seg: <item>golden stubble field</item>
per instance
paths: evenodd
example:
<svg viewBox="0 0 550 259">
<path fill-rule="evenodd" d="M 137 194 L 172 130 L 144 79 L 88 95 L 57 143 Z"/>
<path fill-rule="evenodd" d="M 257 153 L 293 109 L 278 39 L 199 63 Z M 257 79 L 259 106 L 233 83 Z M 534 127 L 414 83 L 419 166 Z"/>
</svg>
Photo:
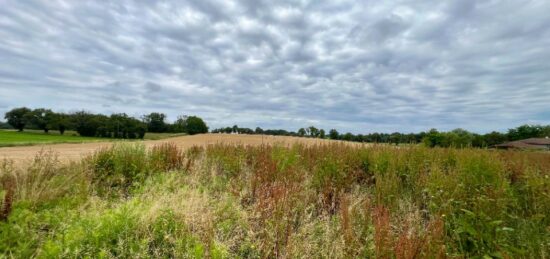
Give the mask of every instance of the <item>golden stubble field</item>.
<svg viewBox="0 0 550 259">
<path fill-rule="evenodd" d="M 132 141 L 135 143 L 142 143 L 148 148 L 165 142 L 175 143 L 179 148 L 186 149 L 195 146 L 205 146 L 217 144 L 248 145 L 256 146 L 264 144 L 269 145 L 275 144 L 288 146 L 299 143 L 306 145 L 326 144 L 338 142 L 356 146 L 365 145 L 358 143 L 319 139 L 313 138 L 308 138 L 281 136 L 249 135 L 221 134 L 202 134 L 198 135 L 177 137 L 159 140 Z M 92 153 L 100 148 L 109 147 L 117 143 L 130 143 L 130 141 L 116 141 L 114 142 L 100 142 L 86 143 L 64 144 L 53 144 L 13 147 L 4 147 L 0 148 L 0 159 L 10 159 L 17 163 L 24 163 L 31 160 L 35 155 L 41 151 L 52 151 L 57 154 L 60 161 L 74 161 Z"/>
</svg>

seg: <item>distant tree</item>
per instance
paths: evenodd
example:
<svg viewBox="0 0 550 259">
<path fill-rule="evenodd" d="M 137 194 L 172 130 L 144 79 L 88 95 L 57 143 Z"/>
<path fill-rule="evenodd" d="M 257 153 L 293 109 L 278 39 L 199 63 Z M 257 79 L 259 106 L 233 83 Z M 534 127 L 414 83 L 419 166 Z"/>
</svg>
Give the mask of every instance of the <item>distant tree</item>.
<svg viewBox="0 0 550 259">
<path fill-rule="evenodd" d="M 180 115 L 174 123 L 171 128 L 171 131 L 177 133 L 181 133 L 186 132 L 186 123 L 188 116 L 184 115 Z"/>
<path fill-rule="evenodd" d="M 98 130 L 101 127 L 105 127 L 108 123 L 108 117 L 104 115 L 98 115 L 89 113 L 84 111 L 80 111 L 75 113 L 71 115 L 72 122 L 75 126 L 75 130 L 82 136 L 97 136 Z"/>
<path fill-rule="evenodd" d="M 309 132 L 309 136 L 314 137 L 318 137 L 319 133 L 319 131 L 316 127 L 312 126 L 311 126 L 307 128 L 308 134 Z"/>
<path fill-rule="evenodd" d="M 541 137 L 544 131 L 543 127 L 539 125 L 528 125 L 526 124 L 513 129 L 509 129 L 508 134 L 508 138 L 513 141 L 518 140 L 530 138 Z"/>
<path fill-rule="evenodd" d="M 492 146 L 503 143 L 508 140 L 506 134 L 494 131 L 483 135 L 483 141 L 486 146 Z"/>
<path fill-rule="evenodd" d="M 143 122 L 147 125 L 147 129 L 149 132 L 162 133 L 167 131 L 168 127 L 165 121 L 166 117 L 166 115 L 162 113 L 158 113 L 154 112 L 143 116 Z"/>
<path fill-rule="evenodd" d="M 238 129 L 239 129 L 238 125 L 233 125 L 232 130 L 231 134 L 232 133 L 238 133 Z"/>
<path fill-rule="evenodd" d="M 550 125 L 545 126 L 541 127 L 541 131 L 539 135 L 539 137 L 543 137 L 542 138 L 546 137 L 550 137 Z"/>
<path fill-rule="evenodd" d="M 53 122 L 54 124 L 55 114 L 49 109 L 39 108 L 32 110 L 32 111 L 25 114 L 26 121 L 35 127 L 39 129 L 45 131 L 43 132 L 48 133 L 51 128 L 54 127 Z"/>
<path fill-rule="evenodd" d="M 300 128 L 298 131 L 298 136 L 301 136 L 302 137 L 306 135 L 306 130 L 304 128 Z"/>
<path fill-rule="evenodd" d="M 255 134 L 263 134 L 264 132 L 264 130 L 262 128 L 258 127 L 256 127 L 255 132 Z"/>
<path fill-rule="evenodd" d="M 70 117 L 69 115 L 62 113 L 54 113 L 52 121 L 52 129 L 57 129 L 60 133 L 62 135 L 64 134 L 65 130 L 71 126 Z"/>
<path fill-rule="evenodd" d="M 349 141 L 353 141 L 355 137 L 352 133 L 348 132 L 346 133 L 342 136 L 343 141 L 344 140 Z"/>
<path fill-rule="evenodd" d="M 191 135 L 197 134 L 206 133 L 208 132 L 208 128 L 206 124 L 200 117 L 194 116 L 188 116 L 185 121 L 186 132 Z"/>
<path fill-rule="evenodd" d="M 473 134 L 463 129 L 459 128 L 452 130 L 451 132 L 446 134 L 446 135 L 450 136 L 451 139 L 449 147 L 450 146 L 463 148 L 464 147 L 468 147 L 472 145 L 473 138 L 474 138 Z"/>
<path fill-rule="evenodd" d="M 325 131 L 324 129 L 320 129 L 319 132 L 319 138 L 324 139 L 325 139 L 326 135 Z"/>
<path fill-rule="evenodd" d="M 431 147 L 440 146 L 442 142 L 443 137 L 442 136 L 436 129 L 431 129 L 426 135 L 423 139 L 423 142 L 425 146 Z"/>
<path fill-rule="evenodd" d="M 401 134 L 399 132 L 396 132 L 392 133 L 389 137 L 389 142 L 393 144 L 398 145 L 400 142 L 401 144 Z"/>
<path fill-rule="evenodd" d="M 335 129 L 331 129 L 329 132 L 329 138 L 332 139 L 339 139 L 339 134 L 337 130 Z"/>
<path fill-rule="evenodd" d="M 472 147 L 486 147 L 488 146 L 486 141 L 483 135 L 475 134 L 473 134 L 472 143 Z"/>
<path fill-rule="evenodd" d="M 254 134 L 254 130 L 253 130 L 249 128 L 238 128 L 238 133 L 241 134 Z"/>
<path fill-rule="evenodd" d="M 0 129 L 13 129 L 12 125 L 11 125 L 6 122 L 4 122 L 0 121 Z"/>
<path fill-rule="evenodd" d="M 20 108 L 15 108 L 10 111 L 6 113 L 4 118 L 7 119 L 8 124 L 12 125 L 11 126 L 19 131 L 23 131 L 28 121 L 27 122 L 26 114 L 31 112 L 30 108 L 22 107 Z"/>
</svg>

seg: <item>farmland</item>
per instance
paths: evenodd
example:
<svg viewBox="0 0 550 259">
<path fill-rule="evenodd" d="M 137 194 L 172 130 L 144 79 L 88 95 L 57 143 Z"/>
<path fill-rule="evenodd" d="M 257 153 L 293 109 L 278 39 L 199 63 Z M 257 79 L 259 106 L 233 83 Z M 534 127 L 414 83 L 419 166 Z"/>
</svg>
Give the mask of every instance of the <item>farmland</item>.
<svg viewBox="0 0 550 259">
<path fill-rule="evenodd" d="M 60 135 L 60 134 L 56 132 L 52 132 L 49 134 L 45 134 L 41 132 L 34 131 L 24 132 L 19 132 L 11 130 L 0 130 L 0 147 L 13 146 L 20 146 L 42 144 L 69 143 L 80 143 L 87 142 L 100 141 L 100 138 L 88 137 L 80 137 L 73 133 L 68 132 L 64 135 Z"/>
<path fill-rule="evenodd" d="M 168 141 L 183 149 L 187 149 L 194 146 L 206 146 L 221 143 L 251 145 L 272 144 L 291 145 L 297 143 L 309 145 L 323 143 L 345 143 L 348 145 L 353 145 L 358 146 L 362 144 L 329 140 L 323 140 L 306 138 L 275 136 L 247 135 L 215 134 L 204 134 L 189 136 L 183 136 L 177 134 L 161 133 L 153 133 L 151 139 L 147 139 L 143 141 L 136 140 L 132 141 L 127 140 L 107 141 L 110 139 L 98 139 L 104 141 L 98 141 L 76 144 L 72 143 L 64 144 L 55 144 L 55 145 L 35 143 L 31 146 L 20 146 L 0 148 L 0 158 L 4 158 L 12 160 L 18 163 L 30 160 L 38 153 L 44 150 L 55 152 L 63 162 L 70 161 L 75 161 L 91 153 L 100 148 L 112 146 L 116 142 L 137 142 L 141 143 L 148 148 Z"/>
<path fill-rule="evenodd" d="M 37 130 L 27 130 L 23 132 L 19 132 L 14 130 L 0 130 L 0 147 L 28 146 L 37 145 L 59 144 L 64 143 L 75 143 L 98 142 L 114 141 L 112 139 L 93 137 L 85 137 L 79 136 L 75 131 L 67 131 L 62 135 L 57 131 L 51 131 L 47 134 Z M 144 140 L 158 140 L 186 135 L 182 133 L 149 133 L 149 132 L 144 135 Z"/>
<path fill-rule="evenodd" d="M 91 145 L 89 150 L 63 163 L 66 150 L 40 151 L 30 164 L 14 164 L 5 159 L 2 165 L 2 221 L 0 225 L 0 253 L 9 257 L 121 257 L 144 258 L 158 257 L 225 258 L 337 258 L 374 257 L 378 258 L 519 257 L 546 258 L 550 252 L 550 153 L 436 148 L 416 146 L 350 145 L 345 142 L 290 138 L 267 138 L 209 134 L 174 138 L 169 141 L 150 141 L 101 145 L 87 143 L 76 146 Z"/>
</svg>

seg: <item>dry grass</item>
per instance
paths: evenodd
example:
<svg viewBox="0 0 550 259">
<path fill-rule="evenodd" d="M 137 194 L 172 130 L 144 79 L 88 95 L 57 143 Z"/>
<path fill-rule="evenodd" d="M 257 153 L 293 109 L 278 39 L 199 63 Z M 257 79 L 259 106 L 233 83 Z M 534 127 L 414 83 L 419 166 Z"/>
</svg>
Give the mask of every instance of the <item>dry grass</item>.
<svg viewBox="0 0 550 259">
<path fill-rule="evenodd" d="M 123 257 L 142 258 L 159 257 L 192 258 L 361 258 L 531 257 L 542 258 L 548 255 L 550 238 L 550 154 L 507 152 L 480 150 L 431 149 L 419 147 L 395 148 L 384 146 L 356 147 L 340 143 L 281 145 L 233 145 L 215 144 L 184 149 L 175 144 L 160 143 L 149 148 L 138 144 L 104 147 L 78 163 L 64 164 L 52 153 L 42 152 L 27 167 L 16 167 L 6 161 L 2 169 L 2 212 L 7 221 L 0 223 L 0 253 L 17 257 Z"/>
</svg>

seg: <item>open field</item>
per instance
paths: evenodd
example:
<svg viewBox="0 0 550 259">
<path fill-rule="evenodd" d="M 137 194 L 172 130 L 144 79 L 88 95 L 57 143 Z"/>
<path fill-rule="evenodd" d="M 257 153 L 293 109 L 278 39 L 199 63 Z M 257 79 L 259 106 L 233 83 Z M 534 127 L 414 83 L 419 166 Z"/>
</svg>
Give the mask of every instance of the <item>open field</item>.
<svg viewBox="0 0 550 259">
<path fill-rule="evenodd" d="M 99 142 L 98 141 L 104 142 L 111 141 L 120 141 L 120 139 L 99 138 L 91 137 L 81 137 L 74 131 L 65 131 L 64 135 L 61 135 L 58 131 L 52 130 L 47 134 L 40 130 L 27 130 L 20 132 L 13 130 L 0 130 L 0 147 L 24 146 L 41 145 L 51 144 L 70 143 Z M 176 137 L 186 135 L 183 133 L 153 133 L 147 132 L 144 137 L 144 140 L 157 140 Z"/>
<path fill-rule="evenodd" d="M 251 145 L 272 144 L 277 143 L 287 145 L 298 143 L 308 144 L 341 142 L 336 141 L 305 138 L 276 136 L 252 135 L 211 134 L 199 134 L 201 135 L 183 136 L 157 140 L 130 141 L 126 140 L 119 140 L 115 143 L 126 142 L 136 142 L 143 143 L 147 148 L 167 141 L 176 144 L 179 148 L 186 149 L 193 146 L 205 146 L 218 143 Z M 41 145 L 37 144 L 32 146 L 12 147 L 6 147 L 0 148 L 0 158 L 5 158 L 20 161 L 28 160 L 32 158 L 43 149 L 50 150 L 58 154 L 61 161 L 76 160 L 100 148 L 112 146 L 114 142 L 108 141 L 98 141 L 89 143 L 69 144 Z M 345 142 L 349 145 L 359 146 L 360 144 L 357 143 Z"/>
<path fill-rule="evenodd" d="M 18 132 L 14 130 L 0 130 L 0 147 L 13 146 L 22 146 L 42 144 L 69 143 L 79 143 L 88 142 L 99 141 L 103 140 L 99 138 L 85 137 L 78 136 L 67 131 L 65 135 L 61 135 L 57 132 L 50 132 L 48 135 L 40 131 L 30 131 Z"/>
<path fill-rule="evenodd" d="M 504 152 L 487 150 L 376 146 L 354 147 L 333 141 L 315 146 L 319 139 L 267 138 L 262 143 L 282 143 L 278 145 L 262 145 L 261 136 L 201 135 L 173 139 L 176 144 L 155 142 L 104 144 L 101 150 L 75 163 L 62 163 L 54 153 L 42 152 L 30 163 L 15 167 L 5 161 L 0 168 L 0 256 L 20 258 L 38 257 L 43 258 L 106 258 L 111 257 L 134 258 L 367 258 L 547 258 L 550 254 L 550 153 Z M 63 156 L 67 155 L 64 144 L 51 146 Z M 72 145 L 92 149 L 94 143 Z M 306 145 L 286 145 L 299 142 Z"/>
</svg>

